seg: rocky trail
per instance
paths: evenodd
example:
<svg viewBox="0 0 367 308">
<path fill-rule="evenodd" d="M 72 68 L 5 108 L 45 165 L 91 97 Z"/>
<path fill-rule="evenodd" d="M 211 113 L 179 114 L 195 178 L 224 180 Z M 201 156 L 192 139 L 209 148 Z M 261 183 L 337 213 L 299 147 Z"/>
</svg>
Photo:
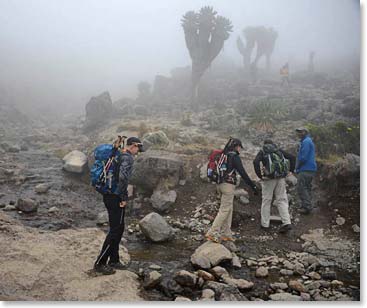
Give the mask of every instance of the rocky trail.
<svg viewBox="0 0 367 308">
<path fill-rule="evenodd" d="M 261 197 L 252 195 L 242 188 L 237 187 L 234 205 L 233 229 L 237 250 L 206 242 L 204 235 L 215 218 L 219 205 L 215 185 L 207 182 L 205 166 L 209 149 L 223 145 L 229 133 L 213 129 L 212 117 L 216 116 L 214 123 L 224 123 L 234 115 L 232 111 L 217 116 L 210 109 L 193 115 L 189 124 L 170 114 L 154 118 L 132 114 L 123 119 L 112 119 L 112 125 L 102 127 L 98 132 L 83 132 L 77 119 L 64 119 L 59 123 L 28 123 L 23 127 L 17 126 L 19 114 L 11 109 L 15 121 L 5 124 L 13 130 L 0 129 L 0 259 L 0 298 L 4 300 L 168 300 L 187 301 L 191 300 L 312 301 L 360 300 L 360 267 L 359 156 L 349 153 L 339 162 L 322 162 L 314 187 L 315 208 L 311 216 L 302 216 L 296 211 L 298 204 L 294 177 L 287 178 L 287 189 L 293 228 L 287 235 L 277 233 L 280 225 L 277 209 L 273 207 L 270 233 L 260 229 Z M 108 227 L 106 212 L 100 195 L 89 185 L 88 166 L 93 148 L 99 143 L 112 141 L 116 134 L 142 135 L 148 151 L 137 157 L 130 189 L 130 199 L 126 215 L 126 227 L 120 251 L 128 268 L 112 276 L 93 276 L 90 272 Z M 255 130 L 246 130 L 242 133 L 245 149 L 240 155 L 251 178 L 255 179 L 252 163 L 263 137 Z M 294 121 L 285 121 L 282 128 L 272 136 L 286 148 L 293 149 L 296 143 L 291 134 L 292 129 L 303 120 L 299 119 Z M 65 168 L 68 163 L 65 159 L 67 153 L 77 153 L 78 170 Z M 300 97 L 306 94 L 296 88 L 285 95 Z M 329 117 L 330 94 L 322 107 Z M 314 96 L 324 96 L 326 91 L 314 90 Z M 317 120 L 320 115 L 315 111 L 311 115 Z M 250 90 L 257 92 L 260 88 L 255 86 Z"/>
</svg>

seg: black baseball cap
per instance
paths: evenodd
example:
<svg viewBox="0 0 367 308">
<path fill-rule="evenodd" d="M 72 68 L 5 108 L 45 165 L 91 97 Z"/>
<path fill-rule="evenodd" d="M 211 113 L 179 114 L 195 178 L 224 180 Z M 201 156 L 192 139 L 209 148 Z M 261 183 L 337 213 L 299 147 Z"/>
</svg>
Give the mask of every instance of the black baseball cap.
<svg viewBox="0 0 367 308">
<path fill-rule="evenodd" d="M 139 149 L 139 152 L 144 152 L 145 150 L 143 146 L 143 144 L 139 138 L 135 137 L 131 137 L 127 139 L 127 143 L 128 147 L 130 145 L 138 145 Z"/>
<path fill-rule="evenodd" d="M 233 138 L 232 141 L 232 145 L 235 146 L 240 146 L 243 150 L 243 146 L 241 140 L 236 138 Z"/>
</svg>

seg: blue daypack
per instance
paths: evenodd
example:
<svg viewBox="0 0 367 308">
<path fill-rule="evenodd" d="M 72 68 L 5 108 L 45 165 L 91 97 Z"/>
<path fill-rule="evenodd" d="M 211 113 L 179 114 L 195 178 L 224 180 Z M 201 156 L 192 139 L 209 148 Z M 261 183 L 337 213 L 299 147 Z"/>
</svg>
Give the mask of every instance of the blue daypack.
<svg viewBox="0 0 367 308">
<path fill-rule="evenodd" d="M 94 151 L 94 155 L 95 161 L 90 171 L 91 185 L 95 187 L 96 191 L 102 194 L 114 194 L 117 189 L 121 154 L 118 148 L 111 144 L 100 144 Z"/>
</svg>

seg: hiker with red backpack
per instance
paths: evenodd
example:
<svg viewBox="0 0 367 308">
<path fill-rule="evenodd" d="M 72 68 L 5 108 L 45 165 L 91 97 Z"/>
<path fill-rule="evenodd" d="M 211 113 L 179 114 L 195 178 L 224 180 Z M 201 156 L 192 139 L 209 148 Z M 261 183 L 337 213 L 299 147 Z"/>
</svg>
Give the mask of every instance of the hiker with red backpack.
<svg viewBox="0 0 367 308">
<path fill-rule="evenodd" d="M 285 178 L 291 171 L 295 169 L 295 157 L 279 148 L 274 144 L 272 140 L 265 140 L 263 147 L 258 153 L 253 162 L 255 171 L 257 175 L 262 181 L 262 194 L 261 217 L 261 228 L 264 230 L 270 230 L 270 219 L 271 205 L 274 197 L 274 205 L 276 205 L 282 221 L 282 225 L 279 230 L 280 233 L 285 233 L 292 228 L 289 212 L 289 208 Z"/>
<path fill-rule="evenodd" d="M 215 242 L 234 242 L 231 229 L 233 210 L 233 204 L 234 194 L 237 182 L 237 177 L 236 173 L 238 172 L 247 185 L 251 187 L 255 194 L 257 194 L 257 188 L 253 181 L 250 179 L 243 166 L 239 155 L 240 153 L 240 149 L 243 148 L 241 141 L 235 138 L 230 138 L 224 149 L 225 150 L 214 150 L 209 157 L 208 170 L 208 176 L 210 180 L 217 183 L 217 188 L 221 195 L 221 204 L 217 215 L 210 229 L 206 235 L 207 240 Z"/>
<path fill-rule="evenodd" d="M 95 162 L 91 170 L 91 176 L 92 184 L 98 192 L 103 195 L 103 201 L 108 212 L 109 227 L 109 231 L 104 242 L 100 253 L 94 265 L 95 272 L 105 275 L 115 274 L 115 270 L 122 270 L 127 267 L 119 261 L 119 246 L 124 230 L 125 209 L 128 199 L 128 185 L 132 172 L 134 160 L 134 156 L 144 151 L 141 141 L 136 137 L 131 137 L 127 139 L 126 146 L 121 149 L 121 145 L 125 138 L 119 136 L 118 140 L 112 145 L 108 144 L 104 144 L 97 147 L 94 152 L 95 158 Z"/>
</svg>

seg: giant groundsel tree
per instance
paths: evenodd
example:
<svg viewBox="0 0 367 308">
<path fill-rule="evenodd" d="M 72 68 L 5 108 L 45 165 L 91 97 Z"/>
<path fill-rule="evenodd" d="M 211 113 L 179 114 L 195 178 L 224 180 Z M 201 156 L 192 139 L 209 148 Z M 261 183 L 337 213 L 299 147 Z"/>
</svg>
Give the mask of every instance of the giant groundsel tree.
<svg viewBox="0 0 367 308">
<path fill-rule="evenodd" d="M 212 7 L 207 6 L 200 9 L 199 14 L 193 11 L 189 11 L 182 17 L 182 26 L 184 31 L 186 44 L 192 61 L 192 74 L 191 78 L 192 86 L 192 95 L 191 99 L 193 105 L 197 105 L 198 95 L 198 89 L 200 80 L 204 73 L 222 49 L 224 45 L 224 41 L 228 39 L 232 30 L 232 25 L 230 20 L 217 14 Z"/>
</svg>

